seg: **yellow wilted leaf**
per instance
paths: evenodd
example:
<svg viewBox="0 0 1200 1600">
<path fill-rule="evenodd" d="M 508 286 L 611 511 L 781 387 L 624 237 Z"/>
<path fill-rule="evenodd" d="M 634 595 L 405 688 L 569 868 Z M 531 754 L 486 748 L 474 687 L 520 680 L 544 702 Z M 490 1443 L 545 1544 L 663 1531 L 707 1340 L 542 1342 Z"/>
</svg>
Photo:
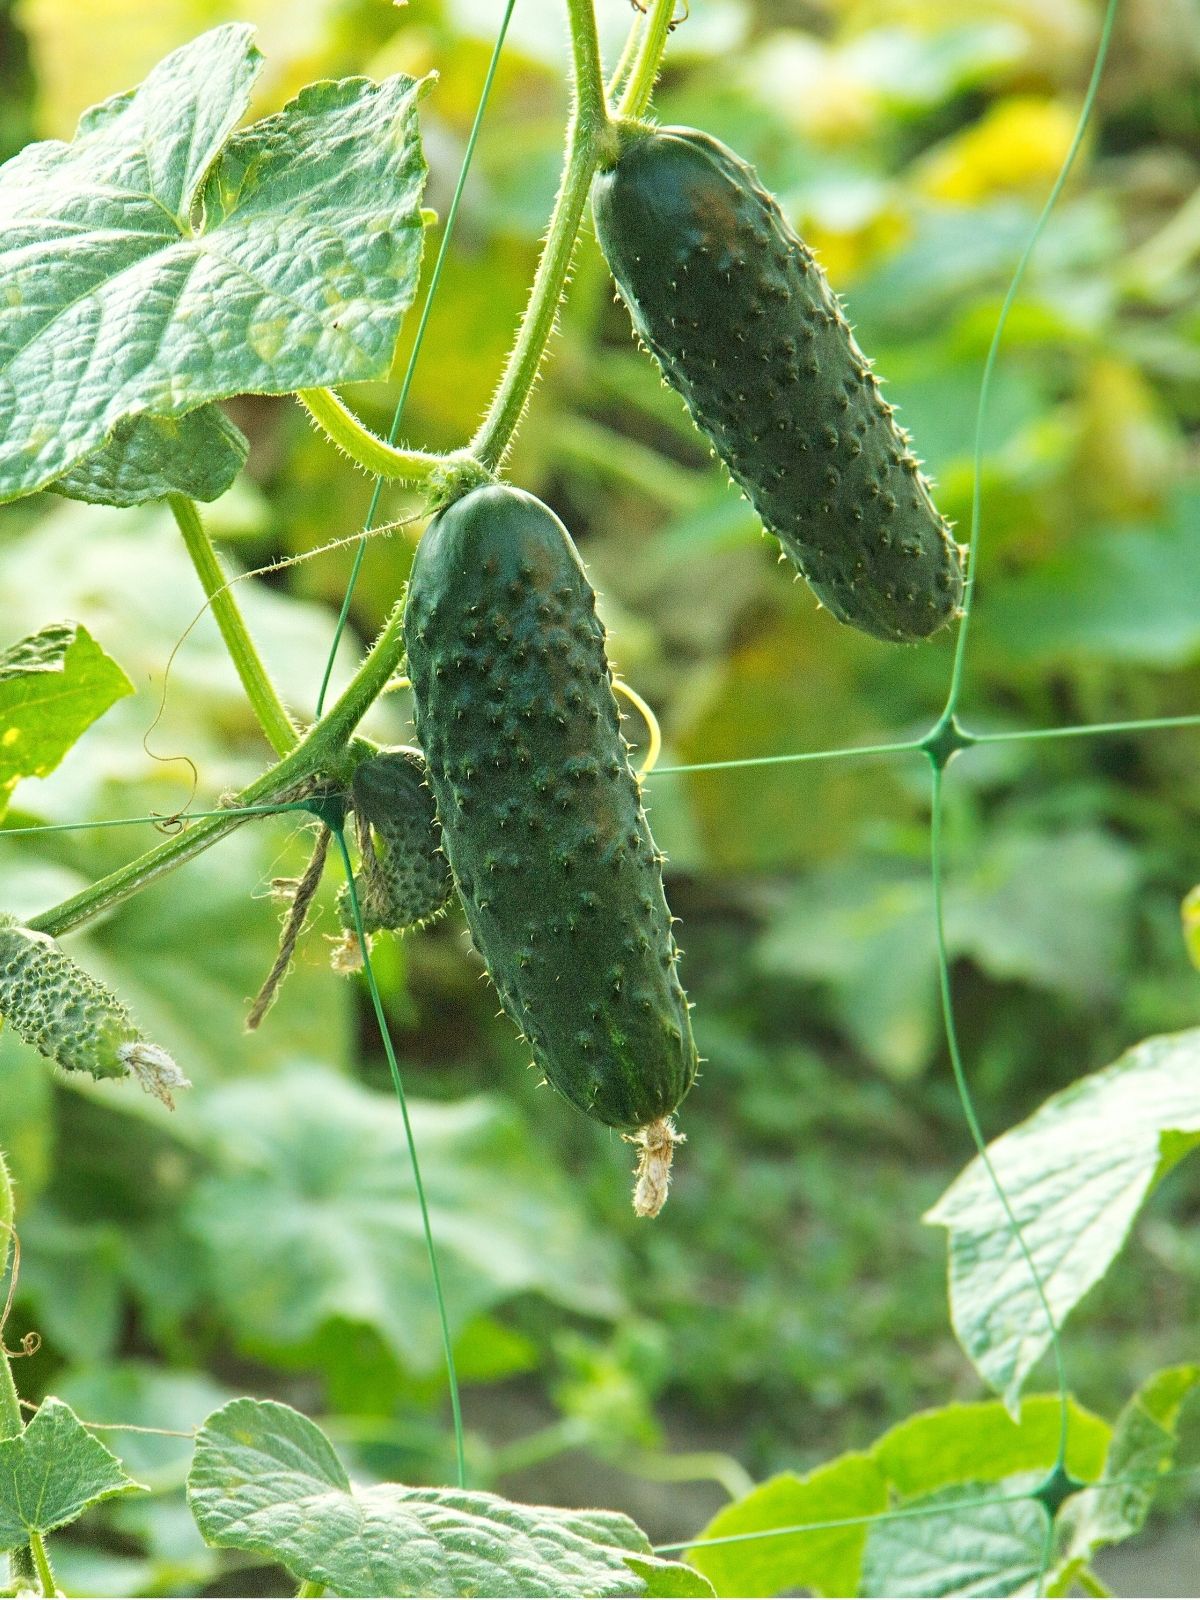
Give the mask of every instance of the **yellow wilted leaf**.
<svg viewBox="0 0 1200 1600">
<path fill-rule="evenodd" d="M 1022 96 L 1009 98 L 991 107 L 978 122 L 942 143 L 921 160 L 915 172 L 917 188 L 934 198 L 957 204 L 972 205 L 995 194 L 1031 192 L 1041 194 L 1053 181 L 1061 167 L 1074 134 L 1076 115 L 1072 109 L 1052 99 Z"/>
</svg>

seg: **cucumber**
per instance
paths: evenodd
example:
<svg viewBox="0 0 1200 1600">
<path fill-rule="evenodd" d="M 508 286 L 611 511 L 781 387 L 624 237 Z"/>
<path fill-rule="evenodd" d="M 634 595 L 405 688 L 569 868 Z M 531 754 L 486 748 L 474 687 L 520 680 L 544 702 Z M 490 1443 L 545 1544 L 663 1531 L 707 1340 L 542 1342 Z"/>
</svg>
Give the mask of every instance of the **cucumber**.
<svg viewBox="0 0 1200 1600">
<path fill-rule="evenodd" d="M 172 1089 L 190 1086 L 171 1056 L 147 1039 L 117 996 L 77 965 L 50 936 L 24 927 L 11 915 L 0 915 L 0 1013 L 22 1040 L 67 1071 L 90 1073 L 95 1079 L 135 1076 L 146 1090 L 172 1106 Z"/>
<path fill-rule="evenodd" d="M 615 165 L 594 179 L 593 204 L 598 239 L 636 331 L 787 555 L 834 617 L 881 639 L 900 642 L 924 638 L 959 615 L 963 588 L 962 553 L 933 502 L 919 464 L 812 253 L 785 221 L 774 198 L 760 186 L 753 170 L 719 141 L 689 128 L 628 129 Z"/>
<path fill-rule="evenodd" d="M 445 910 L 454 892 L 448 861 L 443 851 L 433 796 L 427 784 L 425 761 L 419 750 L 403 746 L 368 758 L 356 768 L 351 781 L 351 805 L 359 821 L 362 863 L 357 882 L 364 932 L 371 933 L 384 929 L 400 933 L 423 925 Z M 342 927 L 350 934 L 356 930 L 347 887 L 342 887 L 336 904 Z M 378 848 L 371 840 L 371 829 L 379 838 Z"/>
<path fill-rule="evenodd" d="M 476 488 L 435 516 L 416 551 L 403 625 L 418 728 L 450 863 L 472 934 L 506 1010 L 518 1026 L 546 1080 L 583 1112 L 631 1137 L 642 1146 L 638 1210 L 653 1215 L 665 1197 L 665 1163 L 676 1138 L 669 1119 L 695 1079 L 697 1060 L 660 865 L 626 753 L 593 591 L 568 532 L 553 513 L 533 497 L 506 485 Z"/>
</svg>

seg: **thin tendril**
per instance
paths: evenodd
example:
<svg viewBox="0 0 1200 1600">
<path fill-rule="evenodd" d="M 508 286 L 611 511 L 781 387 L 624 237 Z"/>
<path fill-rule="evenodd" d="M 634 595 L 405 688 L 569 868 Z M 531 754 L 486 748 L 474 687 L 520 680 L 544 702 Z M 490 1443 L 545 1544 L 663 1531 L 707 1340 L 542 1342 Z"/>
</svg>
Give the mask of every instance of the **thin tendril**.
<svg viewBox="0 0 1200 1600">
<path fill-rule="evenodd" d="M 389 445 L 396 442 L 448 251 L 453 235 L 460 205 L 516 0 L 507 0 L 465 150 L 456 186 L 448 212 L 445 227 L 387 437 Z M 317 698 L 316 715 L 321 717 L 338 647 L 348 621 L 349 612 L 365 556 L 367 536 L 372 531 L 384 485 L 384 478 L 377 474 L 359 543 L 352 566 Z"/>
<path fill-rule="evenodd" d="M 355 931 L 362 957 L 365 976 L 403 1122 L 440 1326 L 453 1420 L 458 1486 L 466 1488 L 465 1442 L 459 1388 L 448 1317 L 427 1199 L 423 1183 L 407 1101 L 390 1031 L 372 964 L 369 945 L 363 924 L 352 864 L 343 829 L 332 830 L 342 859 Z"/>
<path fill-rule="evenodd" d="M 968 542 L 967 581 L 963 612 L 956 641 L 950 689 L 945 708 L 946 716 L 955 712 L 961 693 L 966 645 L 973 606 L 981 517 L 983 437 L 993 375 L 1000 345 L 1012 307 L 1020 290 L 1029 261 L 1064 187 L 1089 124 L 1107 56 L 1119 0 L 1108 0 L 1107 7 L 1091 75 L 1071 144 L 1058 175 L 1016 267 L 998 318 L 982 374 L 976 418 L 974 446 L 970 533 Z"/>
</svg>

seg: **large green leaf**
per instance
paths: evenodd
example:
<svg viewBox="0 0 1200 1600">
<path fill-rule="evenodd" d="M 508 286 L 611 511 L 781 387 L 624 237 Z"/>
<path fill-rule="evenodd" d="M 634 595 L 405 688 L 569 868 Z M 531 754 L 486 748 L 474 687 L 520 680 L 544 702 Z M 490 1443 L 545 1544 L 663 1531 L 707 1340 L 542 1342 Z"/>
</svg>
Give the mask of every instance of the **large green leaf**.
<svg viewBox="0 0 1200 1600">
<path fill-rule="evenodd" d="M 423 84 L 401 74 L 377 85 L 361 78 L 310 85 L 277 114 L 232 135 L 262 62 L 246 25 L 216 28 L 166 57 L 138 88 L 85 112 L 72 144 L 49 141 L 29 146 L 0 171 L 0 369 L 0 500 L 25 494 L 53 480 L 105 441 L 121 420 L 141 415 L 180 416 L 216 399 L 243 392 L 274 393 L 387 375 L 402 316 L 415 292 L 422 245 L 421 195 L 425 174 L 414 115 Z"/>
<path fill-rule="evenodd" d="M 1181 1411 L 1200 1386 L 1200 1366 L 1188 1365 L 1160 1371 L 1145 1383 L 1123 1409 L 1117 1421 L 1102 1476 L 1104 1482 L 1067 1500 L 1059 1516 L 1060 1558 L 1053 1577 L 1050 1593 L 1067 1594 L 1074 1574 L 1102 1548 L 1129 1538 L 1141 1530 L 1157 1493 L 1160 1477 L 1174 1467 Z"/>
<path fill-rule="evenodd" d="M 23 777 L 46 775 L 56 767 L 64 755 L 93 722 L 133 688 L 125 673 L 79 624 L 52 624 L 0 654 L 0 815 L 15 784 Z"/>
<path fill-rule="evenodd" d="M 259 1347 L 290 1347 L 309 1340 L 332 1318 L 373 1328 L 400 1361 L 420 1370 L 438 1369 L 442 1358 L 436 1311 L 401 1113 L 396 1101 L 314 1068 L 289 1072 L 284 1080 L 232 1083 L 209 1097 L 200 1108 L 219 1171 L 199 1184 L 188 1202 L 189 1226 L 211 1256 L 215 1293 L 242 1338 Z M 611 1249 L 588 1230 L 562 1177 L 545 1160 L 518 1114 L 495 1099 L 482 1096 L 453 1104 L 410 1102 L 409 1109 L 430 1205 L 449 1317 L 456 1331 L 487 1307 L 521 1292 L 536 1291 L 586 1314 L 609 1316 L 619 1311 Z"/>
<path fill-rule="evenodd" d="M 230 486 L 248 455 L 248 441 L 216 406 L 203 406 L 183 416 L 161 418 L 142 415 L 119 422 L 107 442 L 48 486 L 53 492 L 89 503 L 128 507 L 163 498 L 174 491 L 208 503 L 218 498 Z"/>
<path fill-rule="evenodd" d="M 0 1550 L 10 1550 L 28 1542 L 30 1533 L 44 1534 L 75 1520 L 87 1507 L 109 1497 L 142 1488 L 124 1472 L 118 1459 L 85 1429 L 70 1407 L 51 1397 L 43 1403 L 23 1433 L 0 1442 Z"/>
<path fill-rule="evenodd" d="M 1015 1473 L 1048 1471 L 1057 1458 L 1062 1412 L 1057 1397 L 1038 1396 L 1026 1402 L 1019 1422 L 1009 1417 L 999 1402 L 952 1405 L 913 1416 L 881 1436 L 868 1452 L 847 1454 L 803 1477 L 778 1474 L 717 1514 L 688 1553 L 688 1560 L 710 1579 L 721 1596 L 774 1595 L 802 1588 L 827 1597 L 857 1593 L 869 1530 L 895 1497 L 923 1497 L 967 1483 L 995 1483 Z M 1078 1478 L 1097 1478 L 1101 1472 L 1112 1431 L 1104 1421 L 1071 1401 L 1068 1410 L 1067 1466 Z"/>
<path fill-rule="evenodd" d="M 1047 1515 L 1039 1503 L 1029 1498 L 1008 1499 L 982 1484 L 965 1484 L 941 1491 L 904 1508 L 903 1515 L 878 1521 L 871 1528 L 863 1558 L 861 1595 L 928 1600 L 947 1596 L 1004 1597 L 1032 1593 L 1045 1558 Z"/>
<path fill-rule="evenodd" d="M 1102 1276 L 1121 1247 L 1140 1208 L 1155 1184 L 1200 1138 L 1200 1029 L 1144 1040 L 1111 1065 L 1050 1098 L 1032 1117 L 989 1145 L 990 1160 L 1019 1223 L 1057 1325 Z M 960 1341 L 985 1380 L 1015 1407 L 1024 1378 L 1050 1343 L 1050 1329 L 1028 1265 L 980 1158 L 975 1159 L 927 1214 L 926 1221 L 949 1228 L 950 1296 L 953 1322 Z"/>
<path fill-rule="evenodd" d="M 210 1543 L 253 1551 L 279 1561 L 299 1577 L 345 1596 L 600 1596 L 705 1594 L 705 1586 L 654 1585 L 632 1571 L 626 1557 L 634 1554 L 647 1576 L 657 1568 L 664 1581 L 677 1567 L 655 1563 L 644 1534 L 627 1517 L 604 1511 L 577 1512 L 515 1504 L 488 1493 L 446 1489 L 414 1489 L 395 1484 L 354 1487 L 326 1436 L 313 1423 L 285 1405 L 242 1398 L 210 1415 L 199 1434 L 189 1482 L 189 1499 L 198 1525 Z"/>
</svg>

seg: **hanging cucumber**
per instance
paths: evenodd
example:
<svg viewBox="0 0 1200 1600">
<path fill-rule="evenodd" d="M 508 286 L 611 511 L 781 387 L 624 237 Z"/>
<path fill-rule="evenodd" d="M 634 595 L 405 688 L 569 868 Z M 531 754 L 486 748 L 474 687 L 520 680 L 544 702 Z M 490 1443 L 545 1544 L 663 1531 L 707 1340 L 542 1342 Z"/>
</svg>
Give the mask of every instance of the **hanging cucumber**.
<svg viewBox="0 0 1200 1600">
<path fill-rule="evenodd" d="M 519 1027 L 546 1079 L 583 1112 L 621 1131 L 641 1147 L 635 1208 L 653 1216 L 665 1199 L 674 1130 L 670 1117 L 694 1081 L 697 1061 L 657 852 L 626 756 L 594 594 L 567 530 L 546 506 L 516 488 L 494 485 L 472 490 L 434 518 L 417 549 L 409 587 L 404 633 L 420 738 L 453 873 L 473 936 L 505 1008 Z"/>
<path fill-rule="evenodd" d="M 761 517 L 820 600 L 837 619 L 890 642 L 920 640 L 952 620 L 958 613 L 963 591 L 962 553 L 933 502 L 917 460 L 812 253 L 786 222 L 774 198 L 760 187 L 754 171 L 719 141 L 689 128 L 626 128 L 618 157 L 594 182 L 593 201 L 598 240 L 638 333 Z"/>
<path fill-rule="evenodd" d="M 67 1071 L 87 1072 L 97 1079 L 135 1076 L 144 1088 L 172 1107 L 171 1091 L 189 1084 L 172 1058 L 144 1036 L 121 1001 L 109 989 L 81 969 L 51 937 L 24 927 L 10 915 L 0 915 L 0 1015 L 22 1040 Z"/>
<path fill-rule="evenodd" d="M 425 761 L 419 750 L 402 747 L 367 758 L 355 770 L 351 783 L 351 805 L 358 820 L 362 862 L 357 882 L 364 932 L 371 933 L 384 929 L 401 932 L 423 925 L 444 911 L 453 894 L 453 880 L 442 848 L 433 795 L 427 783 Z M 338 915 L 344 929 L 353 934 L 355 925 L 347 887 L 338 895 Z"/>
</svg>

